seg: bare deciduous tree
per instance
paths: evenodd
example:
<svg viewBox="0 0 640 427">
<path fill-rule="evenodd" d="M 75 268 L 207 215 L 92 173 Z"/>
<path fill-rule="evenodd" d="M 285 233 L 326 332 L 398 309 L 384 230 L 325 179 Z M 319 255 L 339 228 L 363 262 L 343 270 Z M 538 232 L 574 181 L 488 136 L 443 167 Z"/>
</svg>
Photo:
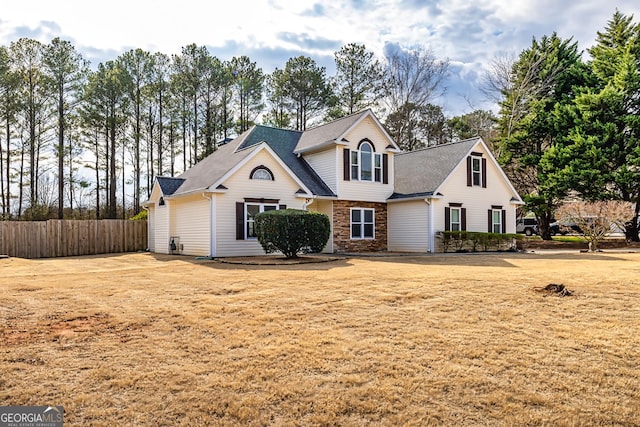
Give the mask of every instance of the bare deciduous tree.
<svg viewBox="0 0 640 427">
<path fill-rule="evenodd" d="M 589 251 L 598 251 L 598 245 L 605 237 L 613 232 L 625 229 L 625 224 L 634 215 L 632 203 L 628 202 L 616 201 L 611 200 L 607 201 L 587 202 L 583 201 L 569 202 L 559 207 L 556 211 L 556 217 L 560 222 L 569 223 L 574 223 L 582 232 L 589 245 Z"/>
<path fill-rule="evenodd" d="M 444 81 L 447 75 L 449 64 L 448 60 L 437 59 L 431 50 L 423 48 L 416 48 L 409 50 L 396 49 L 386 54 L 386 63 L 384 73 L 384 82 L 383 86 L 384 100 L 388 109 L 389 117 L 393 117 L 396 123 L 410 122 L 415 119 L 414 113 L 430 104 L 433 99 L 445 93 Z M 392 136 L 399 145 L 412 145 L 405 139 L 407 132 L 399 127 Z"/>
</svg>

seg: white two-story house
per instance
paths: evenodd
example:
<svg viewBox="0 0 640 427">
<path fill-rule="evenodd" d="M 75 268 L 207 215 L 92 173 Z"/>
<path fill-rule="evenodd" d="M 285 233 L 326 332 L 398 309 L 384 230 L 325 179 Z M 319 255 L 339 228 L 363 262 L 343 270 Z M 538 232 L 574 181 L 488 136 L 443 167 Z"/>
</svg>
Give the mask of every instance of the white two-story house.
<svg viewBox="0 0 640 427">
<path fill-rule="evenodd" d="M 217 257 L 259 255 L 264 253 L 255 236 L 253 220 L 256 214 L 267 210 L 289 208 L 313 210 L 328 214 L 333 230 L 324 252 L 406 251 L 431 252 L 436 250 L 435 233 L 444 230 L 489 231 L 515 233 L 516 207 L 523 202 L 482 140 L 477 138 L 407 153 L 401 151 L 371 111 L 366 110 L 306 131 L 295 131 L 256 125 L 225 145 L 177 177 L 157 177 L 147 203 L 149 248 L 152 252 Z"/>
</svg>

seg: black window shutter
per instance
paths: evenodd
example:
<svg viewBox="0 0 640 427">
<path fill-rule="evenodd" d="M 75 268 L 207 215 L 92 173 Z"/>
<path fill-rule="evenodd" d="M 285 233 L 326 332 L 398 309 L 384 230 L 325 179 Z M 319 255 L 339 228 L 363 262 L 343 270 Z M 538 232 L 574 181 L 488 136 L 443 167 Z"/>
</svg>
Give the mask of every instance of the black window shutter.
<svg viewBox="0 0 640 427">
<path fill-rule="evenodd" d="M 383 184 L 388 184 L 388 154 L 383 154 L 382 157 L 382 166 L 383 180 Z"/>
<path fill-rule="evenodd" d="M 450 231 L 450 209 L 449 207 L 445 207 L 445 231 Z"/>
<path fill-rule="evenodd" d="M 486 159 L 484 158 L 482 158 L 482 187 L 485 188 L 487 187 L 487 166 Z"/>
<path fill-rule="evenodd" d="M 461 229 L 462 231 L 466 231 L 466 208 L 461 208 Z"/>
<path fill-rule="evenodd" d="M 502 210 L 502 232 L 503 234 L 506 233 L 506 210 Z"/>
<path fill-rule="evenodd" d="M 467 186 L 472 186 L 472 160 L 471 156 L 468 156 L 467 159 L 466 164 L 467 162 Z"/>
<path fill-rule="evenodd" d="M 492 213 L 492 209 L 488 210 L 488 232 L 493 232 L 493 228 Z"/>
<path fill-rule="evenodd" d="M 240 202 L 236 202 L 236 240 L 244 240 L 244 203 Z"/>
<path fill-rule="evenodd" d="M 346 182 L 350 180 L 350 150 L 346 147 L 343 151 L 343 178 Z"/>
</svg>

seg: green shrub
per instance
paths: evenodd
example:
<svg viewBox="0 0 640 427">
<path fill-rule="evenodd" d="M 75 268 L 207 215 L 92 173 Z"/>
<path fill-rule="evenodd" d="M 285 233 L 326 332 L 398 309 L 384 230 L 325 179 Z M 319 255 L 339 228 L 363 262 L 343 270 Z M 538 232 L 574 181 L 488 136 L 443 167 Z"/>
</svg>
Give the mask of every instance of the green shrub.
<svg viewBox="0 0 640 427">
<path fill-rule="evenodd" d="M 146 210 L 142 210 L 137 214 L 131 217 L 130 220 L 147 220 L 148 218 L 148 211 Z"/>
<path fill-rule="evenodd" d="M 484 251 L 488 251 L 491 249 L 499 251 L 502 250 L 512 249 L 513 240 L 516 239 L 516 247 L 518 242 L 522 241 L 524 235 L 518 234 L 488 233 L 482 232 L 453 231 L 444 231 L 438 233 L 442 240 L 443 252 L 448 252 L 452 246 L 455 251 L 462 252 L 470 249 L 474 252 L 480 248 Z"/>
<path fill-rule="evenodd" d="M 288 258 L 296 258 L 299 253 L 309 253 L 320 252 L 328 241 L 330 233 L 330 221 L 327 215 L 317 212 L 313 212 L 295 209 L 284 209 L 264 212 L 255 216 L 256 237 L 267 254 L 279 251 Z"/>
</svg>

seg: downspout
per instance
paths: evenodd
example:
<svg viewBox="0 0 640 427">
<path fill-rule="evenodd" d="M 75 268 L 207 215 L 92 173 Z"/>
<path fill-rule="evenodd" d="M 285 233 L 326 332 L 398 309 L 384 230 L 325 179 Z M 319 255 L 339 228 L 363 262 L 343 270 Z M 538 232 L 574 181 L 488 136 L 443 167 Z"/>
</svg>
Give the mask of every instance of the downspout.
<svg viewBox="0 0 640 427">
<path fill-rule="evenodd" d="M 150 238 L 150 234 L 149 230 L 150 226 L 149 215 L 149 209 L 147 205 L 143 205 L 142 207 L 146 212 L 147 210 L 147 245 L 146 252 L 152 252 L 149 244 Z"/>
<path fill-rule="evenodd" d="M 302 210 L 306 211 L 308 206 L 314 203 L 315 199 L 315 195 L 314 195 L 310 198 L 305 198 L 305 202 L 303 203 Z"/>
<path fill-rule="evenodd" d="M 434 219 L 433 217 L 434 213 L 434 207 L 432 202 L 430 198 L 426 198 L 425 201 L 428 207 L 428 253 L 435 253 L 435 240 Z"/>
<path fill-rule="evenodd" d="M 210 238 L 209 236 L 210 242 L 209 244 L 210 248 L 210 254 L 208 258 L 213 259 L 215 255 L 214 240 L 214 224 L 213 215 L 214 211 L 213 206 L 213 198 L 208 196 L 203 191 L 202 196 L 202 197 L 208 200 L 209 200 L 210 210 L 209 224 L 210 226 Z"/>
</svg>

